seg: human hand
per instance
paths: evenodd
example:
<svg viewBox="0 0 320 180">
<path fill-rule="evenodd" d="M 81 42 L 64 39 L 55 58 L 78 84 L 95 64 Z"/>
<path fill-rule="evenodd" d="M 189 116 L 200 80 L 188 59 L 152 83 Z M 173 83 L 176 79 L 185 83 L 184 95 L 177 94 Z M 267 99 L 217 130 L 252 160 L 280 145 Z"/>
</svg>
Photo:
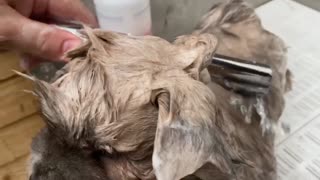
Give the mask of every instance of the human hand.
<svg viewBox="0 0 320 180">
<path fill-rule="evenodd" d="M 39 62 L 39 59 L 46 60 L 60 60 L 65 61 L 67 60 L 63 57 L 64 53 L 78 46 L 82 42 L 79 38 L 70 33 L 57 28 L 52 25 L 47 24 L 57 19 L 66 21 L 70 20 L 79 21 L 92 26 L 97 26 L 97 22 L 94 15 L 85 7 L 80 0 L 0 0 L 0 49 L 15 50 L 22 54 L 23 54 L 24 59 L 21 64 L 26 68 L 30 68 Z"/>
</svg>

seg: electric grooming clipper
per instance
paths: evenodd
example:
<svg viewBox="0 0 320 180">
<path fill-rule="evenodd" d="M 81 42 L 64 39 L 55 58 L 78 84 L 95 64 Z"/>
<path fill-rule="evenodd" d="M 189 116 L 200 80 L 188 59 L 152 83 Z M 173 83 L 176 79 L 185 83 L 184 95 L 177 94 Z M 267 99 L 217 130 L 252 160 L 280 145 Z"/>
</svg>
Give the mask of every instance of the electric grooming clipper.
<svg viewBox="0 0 320 180">
<path fill-rule="evenodd" d="M 255 63 L 252 61 L 245 60 L 218 54 L 215 54 L 210 63 L 208 67 L 208 70 L 211 76 L 212 80 L 222 86 L 226 89 L 241 94 L 245 96 L 254 96 L 258 95 L 262 96 L 268 93 L 271 85 L 272 75 L 272 71 L 271 67 L 265 64 Z"/>
</svg>

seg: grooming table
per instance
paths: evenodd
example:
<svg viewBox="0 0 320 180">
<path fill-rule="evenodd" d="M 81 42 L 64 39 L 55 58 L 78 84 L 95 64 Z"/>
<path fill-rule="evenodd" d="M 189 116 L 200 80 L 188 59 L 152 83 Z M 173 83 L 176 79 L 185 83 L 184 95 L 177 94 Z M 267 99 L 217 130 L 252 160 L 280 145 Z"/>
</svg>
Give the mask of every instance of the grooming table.
<svg viewBox="0 0 320 180">
<path fill-rule="evenodd" d="M 319 44 L 320 38 L 320 13 L 312 9 L 290 0 L 275 0 L 260 7 L 256 10 L 261 18 L 264 25 L 267 29 L 281 37 L 288 46 L 288 65 L 293 74 L 293 90 L 286 95 L 286 107 L 282 117 L 281 121 L 290 126 L 291 132 L 288 134 L 279 134 L 276 143 L 276 153 L 278 161 L 279 180 L 320 180 L 320 48 Z"/>
</svg>

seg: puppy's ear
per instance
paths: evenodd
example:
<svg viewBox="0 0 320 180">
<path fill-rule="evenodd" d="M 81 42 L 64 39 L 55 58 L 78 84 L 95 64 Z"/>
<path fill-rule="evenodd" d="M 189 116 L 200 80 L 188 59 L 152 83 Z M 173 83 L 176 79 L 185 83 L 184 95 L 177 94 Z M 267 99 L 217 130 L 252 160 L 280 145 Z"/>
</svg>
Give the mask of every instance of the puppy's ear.
<svg viewBox="0 0 320 180">
<path fill-rule="evenodd" d="M 153 167 L 158 180 L 177 180 L 195 172 L 201 167 L 207 163 L 211 163 L 228 176 L 232 176 L 231 157 L 230 153 L 225 150 L 226 144 L 222 139 L 223 134 L 220 129 L 216 127 L 215 122 L 216 115 L 215 100 L 213 93 L 205 85 L 200 82 L 190 78 L 190 80 L 174 86 L 163 89 L 155 90 L 152 94 L 153 102 L 158 105 L 159 111 L 157 128 L 154 146 L 153 159 Z"/>
<path fill-rule="evenodd" d="M 218 42 L 217 38 L 211 34 L 194 34 L 190 35 L 186 35 L 178 37 L 174 43 L 172 43 L 180 48 L 180 53 L 178 53 L 178 57 L 177 58 L 179 62 L 183 67 L 185 71 L 189 73 L 191 77 L 197 80 L 199 80 L 200 73 L 205 69 L 210 62 L 214 53 L 215 52 L 217 48 Z"/>
</svg>

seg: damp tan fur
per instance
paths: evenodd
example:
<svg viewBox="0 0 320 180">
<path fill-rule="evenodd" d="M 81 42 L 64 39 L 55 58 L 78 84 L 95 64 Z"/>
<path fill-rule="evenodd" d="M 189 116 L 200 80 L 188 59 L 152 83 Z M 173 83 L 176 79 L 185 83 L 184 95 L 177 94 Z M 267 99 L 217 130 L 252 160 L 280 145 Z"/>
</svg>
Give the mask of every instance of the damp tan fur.
<svg viewBox="0 0 320 180">
<path fill-rule="evenodd" d="M 81 163 L 85 163 L 97 170 L 91 179 L 130 180 L 178 180 L 183 178 L 208 180 L 212 179 L 269 180 L 276 178 L 276 169 L 273 151 L 273 134 L 264 136 L 260 124 L 261 118 L 257 112 L 252 111 L 251 124 L 245 123 L 245 115 L 230 101 L 235 98 L 250 106 L 257 102 L 226 90 L 211 80 L 206 67 L 213 54 L 217 51 L 224 54 L 249 59 L 261 59 L 272 66 L 275 73 L 271 93 L 263 99 L 266 104 L 268 117 L 277 122 L 284 106 L 283 95 L 286 88 L 286 65 L 284 45 L 276 36 L 264 30 L 254 12 L 239 0 L 235 0 L 215 6 L 204 19 L 198 29 L 192 34 L 179 37 L 172 44 L 158 37 L 137 37 L 86 28 L 85 33 L 89 40 L 83 46 L 69 53 L 71 60 L 50 83 L 35 79 L 36 93 L 41 103 L 41 107 L 47 127 L 33 143 L 33 155 L 41 155 L 42 160 L 33 164 L 32 178 L 40 180 L 39 171 L 44 179 L 55 179 L 42 171 L 45 166 L 45 159 L 51 157 L 50 154 L 60 154 L 51 166 L 61 165 L 54 170 L 65 179 L 71 179 L 74 173 L 82 174 Z M 58 169 L 78 158 L 80 163 L 69 164 L 70 169 Z M 69 159 L 62 156 L 63 152 L 78 152 Z M 254 32 L 249 35 L 245 29 Z M 55 153 L 55 149 L 59 149 L 59 153 Z"/>
</svg>

